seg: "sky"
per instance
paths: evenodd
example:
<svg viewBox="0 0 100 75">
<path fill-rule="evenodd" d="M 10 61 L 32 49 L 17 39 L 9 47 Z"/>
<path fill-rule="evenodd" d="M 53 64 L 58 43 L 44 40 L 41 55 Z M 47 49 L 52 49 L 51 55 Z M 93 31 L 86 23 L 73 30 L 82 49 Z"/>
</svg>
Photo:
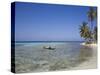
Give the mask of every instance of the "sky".
<svg viewBox="0 0 100 75">
<path fill-rule="evenodd" d="M 89 9 L 89 7 L 85 6 L 80 6 L 64 5 L 60 5 L 48 4 L 30 3 L 16 2 L 15 5 L 15 40 L 18 41 L 83 41 L 83 40 L 80 36 L 79 31 L 79 27 L 82 23 L 82 22 L 86 21 L 87 22 L 88 20 L 87 13 Z"/>
</svg>

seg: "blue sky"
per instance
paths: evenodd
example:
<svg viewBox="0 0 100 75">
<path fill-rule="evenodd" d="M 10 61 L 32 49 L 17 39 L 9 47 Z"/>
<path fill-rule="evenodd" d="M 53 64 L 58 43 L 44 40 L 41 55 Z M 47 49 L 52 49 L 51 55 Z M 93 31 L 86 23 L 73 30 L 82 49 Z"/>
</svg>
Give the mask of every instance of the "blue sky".
<svg viewBox="0 0 100 75">
<path fill-rule="evenodd" d="M 80 26 L 82 22 L 84 21 L 88 22 L 87 13 L 89 9 L 89 7 L 83 6 L 84 7 L 80 6 L 59 5 L 43 4 L 29 3 L 17 2 L 15 8 L 15 37 L 16 41 L 80 41 L 84 40 L 80 37 L 79 30 L 79 24 Z"/>
</svg>

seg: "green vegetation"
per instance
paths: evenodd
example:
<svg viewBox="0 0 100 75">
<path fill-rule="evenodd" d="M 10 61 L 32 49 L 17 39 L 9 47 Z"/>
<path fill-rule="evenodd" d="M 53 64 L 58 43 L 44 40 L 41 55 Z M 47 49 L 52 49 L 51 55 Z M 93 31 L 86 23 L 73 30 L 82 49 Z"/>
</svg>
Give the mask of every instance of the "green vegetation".
<svg viewBox="0 0 100 75">
<path fill-rule="evenodd" d="M 94 9 L 93 7 L 90 8 L 89 11 L 87 12 L 88 22 L 90 22 L 90 23 L 84 22 L 82 24 L 79 29 L 80 29 L 80 35 L 82 38 L 84 38 L 85 42 L 89 44 L 91 43 L 97 42 L 97 25 L 95 25 L 95 27 L 94 27 L 94 23 L 93 22 L 97 20 L 97 10 Z M 96 24 L 97 24 L 97 23 Z M 89 25 L 90 24 L 90 25 Z"/>
<path fill-rule="evenodd" d="M 80 33 L 81 37 L 82 37 L 86 40 L 84 41 L 89 41 L 91 38 L 91 33 L 89 28 L 86 22 L 85 23 L 84 21 L 80 27 Z"/>
</svg>

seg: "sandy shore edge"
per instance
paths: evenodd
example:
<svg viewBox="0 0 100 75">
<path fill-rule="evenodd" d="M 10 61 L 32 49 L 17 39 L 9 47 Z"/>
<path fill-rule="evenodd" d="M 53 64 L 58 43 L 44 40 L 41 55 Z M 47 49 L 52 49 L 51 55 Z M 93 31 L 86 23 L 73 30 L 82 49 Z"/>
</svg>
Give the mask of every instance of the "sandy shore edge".
<svg viewBox="0 0 100 75">
<path fill-rule="evenodd" d="M 93 49 L 93 54 L 92 58 L 87 61 L 84 62 L 78 66 L 73 68 L 73 70 L 77 70 L 88 69 L 96 69 L 97 67 L 97 49 Z M 87 46 L 92 48 L 96 48 L 97 46 L 98 45 L 94 43 L 90 44 L 82 43 L 79 45 Z"/>
<path fill-rule="evenodd" d="M 97 44 L 95 43 L 87 44 L 83 42 L 83 43 L 80 44 L 80 45 L 92 47 L 97 47 Z"/>
</svg>

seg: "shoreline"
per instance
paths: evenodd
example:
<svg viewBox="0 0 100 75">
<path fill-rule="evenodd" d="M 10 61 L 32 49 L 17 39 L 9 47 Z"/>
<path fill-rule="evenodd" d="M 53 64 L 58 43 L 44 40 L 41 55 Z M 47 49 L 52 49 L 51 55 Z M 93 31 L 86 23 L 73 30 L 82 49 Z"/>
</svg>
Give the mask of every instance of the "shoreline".
<svg viewBox="0 0 100 75">
<path fill-rule="evenodd" d="M 81 43 L 80 45 L 92 47 L 97 47 L 97 43 L 86 44 L 85 42 Z"/>
<path fill-rule="evenodd" d="M 92 52 L 93 50 L 93 54 L 92 58 L 89 59 L 89 60 L 82 63 L 76 67 L 73 68 L 73 70 L 78 70 L 91 69 L 97 69 L 97 49 L 93 49 L 97 47 L 97 44 L 95 43 L 90 44 L 82 43 L 80 44 L 84 46 L 92 47 L 93 48 Z"/>
</svg>

